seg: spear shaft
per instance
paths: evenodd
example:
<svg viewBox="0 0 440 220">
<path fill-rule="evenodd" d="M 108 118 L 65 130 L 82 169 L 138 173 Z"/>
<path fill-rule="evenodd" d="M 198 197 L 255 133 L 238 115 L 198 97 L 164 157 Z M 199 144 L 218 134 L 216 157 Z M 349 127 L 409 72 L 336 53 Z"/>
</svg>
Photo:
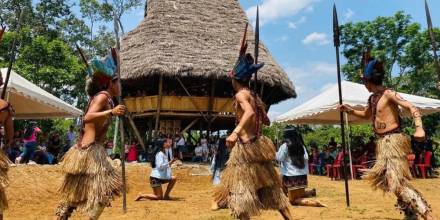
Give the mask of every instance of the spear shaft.
<svg viewBox="0 0 440 220">
<path fill-rule="evenodd" d="M 255 64 L 258 64 L 259 50 L 259 8 L 257 5 L 256 19 L 255 36 L 255 45 L 254 52 Z M 258 94 L 258 71 L 256 71 L 255 74 L 255 81 L 254 90 L 255 94 Z"/>
<path fill-rule="evenodd" d="M 16 44 L 17 44 L 20 33 L 22 20 L 24 14 L 24 10 L 20 10 L 19 13 L 19 15 L 17 27 L 16 34 L 13 40 L 13 42 L 10 49 L 10 58 L 6 75 L 6 77 L 5 81 L 3 85 L 3 89 L 1 95 L 1 99 L 5 99 L 7 88 L 11 73 L 13 64 L 15 62 L 16 50 Z"/>
<path fill-rule="evenodd" d="M 334 44 L 336 51 L 337 72 L 338 84 L 339 100 L 339 104 L 341 105 L 343 104 L 342 93 L 341 79 L 340 68 L 340 60 L 339 53 L 340 41 L 338 20 L 336 6 L 334 3 L 333 10 L 333 28 L 334 40 Z M 347 167 L 345 157 L 346 151 L 345 128 L 343 113 L 344 112 L 340 111 L 340 119 L 341 133 L 343 152 L 343 172 L 345 185 L 346 203 L 347 207 L 350 207 L 349 188 L 348 184 Z"/>
<path fill-rule="evenodd" d="M 430 38 L 430 40 L 433 52 L 434 59 L 434 63 L 437 75 L 439 82 L 439 90 L 440 88 L 440 65 L 438 60 L 437 49 L 437 45 L 435 37 L 433 30 L 432 22 L 429 9 L 427 2 L 427 0 L 425 0 L 425 11 L 427 20 L 428 30 Z"/>
<path fill-rule="evenodd" d="M 122 185 L 123 206 L 123 213 L 127 213 L 126 191 L 126 183 L 125 150 L 125 137 L 123 116 L 119 116 L 119 125 L 121 141 L 121 159 L 122 177 L 122 181 L 123 187 Z M 114 17 L 114 28 L 116 44 L 116 53 L 117 67 L 118 85 L 121 90 L 122 90 L 121 83 L 120 84 L 121 79 L 120 74 L 120 61 L 119 52 L 120 48 L 119 33 L 119 29 L 117 17 L 115 12 Z M 120 93 L 117 98 L 119 104 L 122 104 L 122 99 Z"/>
</svg>

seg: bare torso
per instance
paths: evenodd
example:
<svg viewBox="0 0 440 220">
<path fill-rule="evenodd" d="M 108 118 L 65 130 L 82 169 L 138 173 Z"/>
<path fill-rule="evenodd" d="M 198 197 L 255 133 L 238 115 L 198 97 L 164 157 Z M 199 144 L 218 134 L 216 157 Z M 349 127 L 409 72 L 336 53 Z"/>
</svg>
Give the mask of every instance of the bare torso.
<svg viewBox="0 0 440 220">
<path fill-rule="evenodd" d="M 244 94 L 245 99 L 242 101 L 248 102 L 249 106 L 253 106 L 253 110 L 255 114 L 253 114 L 249 120 L 243 125 L 243 129 L 239 132 L 238 137 L 239 135 L 239 140 L 244 143 L 247 143 L 251 141 L 256 138 L 258 132 L 256 124 L 257 120 L 260 120 L 260 124 L 264 123 L 267 124 L 268 122 L 261 118 L 267 118 L 264 106 L 264 104 L 257 96 L 257 105 L 258 107 L 255 106 L 255 99 L 254 97 L 249 90 L 241 90 L 236 94 L 240 93 Z M 236 108 L 236 112 L 237 122 L 241 122 L 244 111 L 240 104 L 236 102 L 235 104 Z M 256 108 L 260 109 L 259 115 L 257 113 Z M 258 118 L 256 117 L 261 116 Z"/>
<path fill-rule="evenodd" d="M 374 109 L 370 102 L 370 106 L 371 116 L 374 124 L 375 132 L 379 134 L 383 134 L 394 130 L 400 127 L 400 111 L 397 104 L 388 99 L 385 94 L 381 96 L 381 94 L 373 95 L 372 99 L 379 98 L 379 100 L 377 103 L 376 112 L 373 113 Z M 383 93 L 391 93 L 391 90 L 387 90 Z"/>
<path fill-rule="evenodd" d="M 14 129 L 13 124 L 12 118 L 14 113 L 12 108 L 9 104 L 9 103 L 1 99 L 0 100 L 0 110 L 1 108 L 0 115 L 0 123 L 3 127 L 4 126 L 6 137 L 8 141 L 8 145 L 12 144 L 13 140 Z"/>
<path fill-rule="evenodd" d="M 101 118 L 96 120 L 92 122 L 85 122 L 84 125 L 84 133 L 81 140 L 81 144 L 82 146 L 86 146 L 90 144 L 95 142 L 102 143 L 105 141 L 105 136 L 109 126 L 111 122 L 111 117 L 106 117 L 108 118 Z M 105 111 L 111 109 L 112 109 L 111 103 L 108 101 L 103 104 L 97 103 L 92 100 L 89 109 L 91 109 L 95 108 L 99 109 L 98 112 Z M 100 94 L 94 98 L 98 98 L 98 96 L 105 96 L 106 100 L 109 98 L 104 94 Z M 86 114 L 90 113 L 92 111 L 88 111 Z M 98 105 L 99 106 L 94 106 L 94 105 Z"/>
</svg>

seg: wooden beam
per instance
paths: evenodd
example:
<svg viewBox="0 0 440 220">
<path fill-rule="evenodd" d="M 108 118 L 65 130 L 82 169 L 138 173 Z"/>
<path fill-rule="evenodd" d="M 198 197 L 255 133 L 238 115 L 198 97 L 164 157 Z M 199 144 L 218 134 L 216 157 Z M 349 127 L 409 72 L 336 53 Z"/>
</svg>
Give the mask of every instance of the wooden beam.
<svg viewBox="0 0 440 220">
<path fill-rule="evenodd" d="M 197 121 L 200 119 L 198 118 L 195 119 L 187 126 L 181 131 L 182 135 L 184 133 L 197 123 Z"/>
<path fill-rule="evenodd" d="M 163 74 L 160 74 L 159 85 L 158 97 L 157 102 L 157 107 L 155 120 L 155 135 L 153 136 L 157 137 L 158 133 L 159 125 L 160 113 L 162 102 L 162 98 L 163 80 Z"/>
<path fill-rule="evenodd" d="M 221 114 L 218 114 L 216 115 L 212 118 L 210 119 L 211 123 L 214 122 L 217 117 L 221 116 Z M 220 113 L 221 111 L 221 110 L 225 109 L 228 103 L 227 101 L 220 109 Z M 223 115 L 227 117 L 230 115 Z M 235 115 L 230 116 L 233 117 L 235 117 Z"/>
<path fill-rule="evenodd" d="M 198 113 L 189 113 L 175 112 L 171 112 L 161 111 L 161 116 L 169 116 L 188 117 L 200 117 L 200 114 Z M 142 113 L 133 115 L 133 117 L 138 118 L 142 117 L 155 116 L 156 113 L 152 112 L 147 112 L 149 113 Z M 213 118 L 212 121 L 214 121 L 214 119 L 218 117 L 223 118 L 233 118 L 236 116 L 232 114 L 227 115 L 223 114 L 212 114 Z"/>
<path fill-rule="evenodd" d="M 140 144 L 144 152 L 146 152 L 146 149 L 143 139 L 138 130 L 133 119 L 129 113 L 126 118 L 127 118 L 130 125 L 131 125 L 132 129 L 134 132 L 138 141 L 140 142 L 139 144 Z M 138 140 L 143 140 L 141 141 Z"/>
<path fill-rule="evenodd" d="M 211 130 L 212 120 L 211 122 L 212 116 L 212 112 L 214 103 L 215 89 L 215 80 L 212 80 L 211 83 L 211 87 L 209 100 L 208 105 L 208 120 L 209 118 L 208 125 L 208 130 L 207 132 L 208 140 L 211 134 Z"/>
<path fill-rule="evenodd" d="M 192 98 L 192 96 L 182 82 L 177 76 L 176 78 L 177 80 L 186 93 L 189 97 L 191 102 L 197 111 L 199 111 L 200 115 L 207 121 L 209 121 L 208 119 L 203 113 L 200 109 L 197 104 Z"/>
</svg>

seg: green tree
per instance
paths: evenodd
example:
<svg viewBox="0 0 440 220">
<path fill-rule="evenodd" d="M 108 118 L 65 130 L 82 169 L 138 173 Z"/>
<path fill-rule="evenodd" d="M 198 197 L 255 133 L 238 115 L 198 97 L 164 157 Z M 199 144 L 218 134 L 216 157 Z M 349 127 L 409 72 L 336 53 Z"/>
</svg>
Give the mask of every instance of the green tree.
<svg viewBox="0 0 440 220">
<path fill-rule="evenodd" d="M 93 41 L 93 37 L 94 25 L 98 22 L 102 20 L 102 17 L 100 13 L 101 7 L 100 3 L 96 0 L 80 0 L 80 10 L 82 14 L 82 17 L 88 19 L 88 20 L 90 24 L 90 41 Z"/>
<path fill-rule="evenodd" d="M 122 16 L 130 11 L 135 9 L 141 6 L 144 1 L 142 0 L 104 0 L 104 3 L 102 4 L 101 11 L 101 15 L 103 19 L 109 22 L 113 22 L 116 15 L 116 21 L 117 21 L 122 32 L 122 35 L 126 34 L 125 33 L 123 25 L 121 21 Z"/>
<path fill-rule="evenodd" d="M 348 80 L 360 82 L 360 76 L 359 71 L 361 67 L 360 63 L 363 52 L 371 48 L 372 55 L 384 61 L 386 70 L 385 81 L 386 85 L 394 88 L 399 80 L 393 80 L 392 73 L 395 66 L 401 67 L 396 71 L 399 76 L 406 71 L 399 64 L 404 53 L 405 47 L 409 42 L 413 41 L 420 29 L 420 25 L 416 23 L 411 23 L 411 16 L 399 11 L 394 16 L 388 17 L 379 16 L 375 20 L 355 23 L 348 23 L 341 26 L 341 43 L 343 46 L 342 54 L 347 58 L 347 64 L 343 65 L 342 70 Z"/>
</svg>

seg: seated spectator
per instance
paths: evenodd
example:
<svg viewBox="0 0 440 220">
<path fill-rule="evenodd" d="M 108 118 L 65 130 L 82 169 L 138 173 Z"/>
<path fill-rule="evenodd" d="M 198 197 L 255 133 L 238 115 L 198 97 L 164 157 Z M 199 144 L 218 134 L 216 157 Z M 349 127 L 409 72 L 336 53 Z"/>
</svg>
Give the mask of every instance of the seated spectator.
<svg viewBox="0 0 440 220">
<path fill-rule="evenodd" d="M 331 137 L 330 142 L 329 140 L 328 146 L 331 148 L 336 148 L 337 146 L 337 142 L 336 142 L 334 137 Z"/>
<path fill-rule="evenodd" d="M 50 159 L 50 164 L 56 164 L 57 162 L 58 155 L 62 149 L 61 148 L 61 140 L 59 135 L 56 131 L 54 134 L 53 133 L 49 139 L 47 149 L 47 153 L 50 154 L 51 160 Z"/>
<path fill-rule="evenodd" d="M 127 156 L 127 162 L 132 162 L 137 161 L 138 154 L 137 149 L 137 145 L 136 141 L 133 141 L 129 148 Z"/>
<path fill-rule="evenodd" d="M 195 154 L 192 160 L 194 162 L 203 162 L 204 154 L 204 150 L 202 146 L 203 145 L 199 145 L 195 148 L 194 153 Z"/>
<path fill-rule="evenodd" d="M 153 167 L 150 177 L 150 184 L 153 190 L 153 194 L 139 194 L 135 201 L 140 201 L 141 199 L 160 200 L 169 200 L 171 191 L 173 188 L 177 180 L 175 176 L 172 176 L 171 166 L 175 161 L 175 159 L 170 160 L 169 156 L 166 155 L 167 149 L 172 148 L 172 140 L 168 138 L 163 141 L 157 141 L 156 146 L 155 153 L 155 157 L 151 163 L 152 169 Z M 165 193 L 163 193 L 162 184 L 168 184 Z"/>
</svg>

